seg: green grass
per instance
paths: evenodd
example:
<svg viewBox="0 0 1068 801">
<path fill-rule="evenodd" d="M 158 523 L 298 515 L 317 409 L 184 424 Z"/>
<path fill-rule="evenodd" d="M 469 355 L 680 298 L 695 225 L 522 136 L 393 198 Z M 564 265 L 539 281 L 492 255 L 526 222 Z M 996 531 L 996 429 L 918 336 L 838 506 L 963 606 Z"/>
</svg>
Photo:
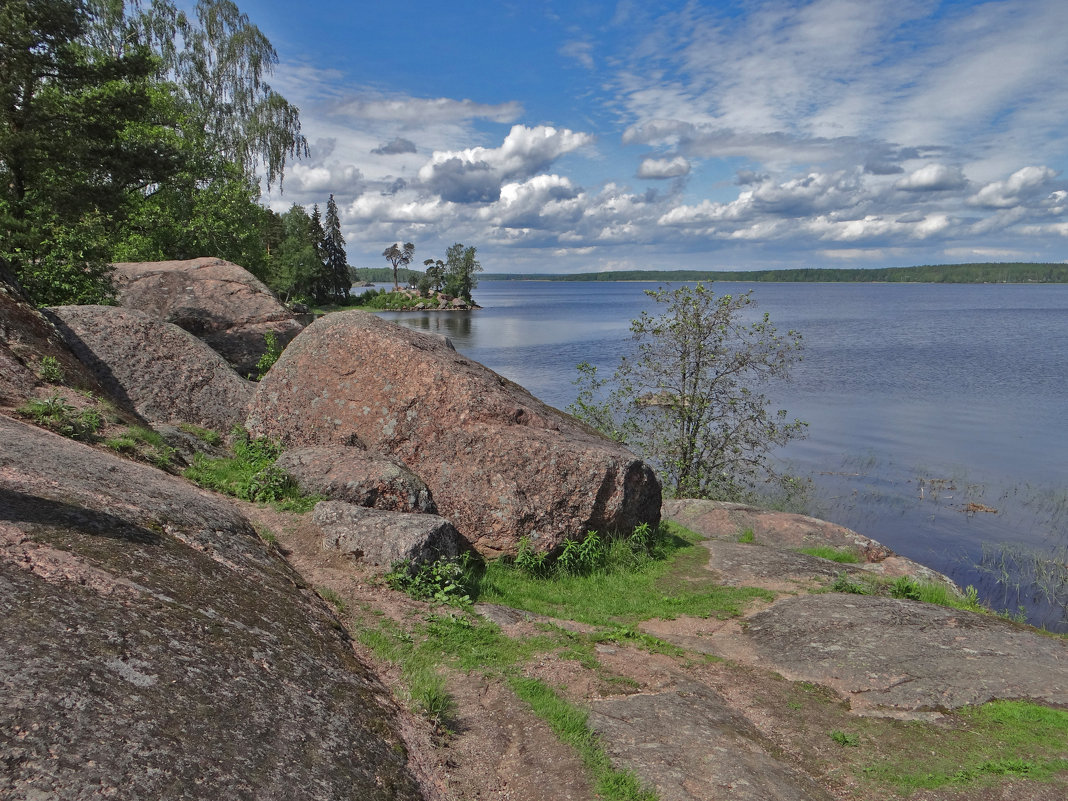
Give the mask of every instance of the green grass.
<svg viewBox="0 0 1068 801">
<path fill-rule="evenodd" d="M 831 546 L 822 545 L 797 549 L 798 552 L 804 554 L 829 560 L 837 563 L 852 564 L 861 563 L 863 560 L 857 553 L 848 548 L 838 548 Z"/>
<path fill-rule="evenodd" d="M 142 426 L 129 426 L 121 433 L 104 441 L 106 447 L 121 453 L 135 456 L 150 462 L 162 470 L 171 466 L 175 453 L 175 449 L 168 445 L 164 437 L 152 429 Z"/>
<path fill-rule="evenodd" d="M 216 431 L 187 423 L 180 423 L 179 428 L 183 431 L 199 439 L 209 445 L 218 446 L 222 444 L 222 436 Z"/>
<path fill-rule="evenodd" d="M 1038 781 L 1047 780 L 1068 770 L 1066 747 L 1068 740 L 1068 712 L 1019 701 L 996 701 L 980 706 L 962 709 L 956 717 L 959 727 L 949 734 L 940 727 L 924 724 L 910 724 L 910 747 L 860 770 L 868 780 L 886 784 L 905 796 L 917 790 L 991 783 L 999 777 L 1016 776 Z"/>
<path fill-rule="evenodd" d="M 539 614 L 602 626 L 627 625 L 654 618 L 673 618 L 681 614 L 728 617 L 739 615 L 753 598 L 773 599 L 773 594 L 760 589 L 719 586 L 715 583 L 704 568 L 708 558 L 707 550 L 699 545 L 700 536 L 668 522 L 660 553 L 645 559 L 617 555 L 626 545 L 613 544 L 612 549 L 618 553 L 608 558 L 602 567 L 586 575 L 556 575 L 547 579 L 534 576 L 501 561 L 489 564 L 481 580 L 478 595 L 478 601 L 497 603 Z"/>
<path fill-rule="evenodd" d="M 740 533 L 737 538 L 737 543 L 749 544 L 754 542 L 755 538 L 754 532 L 752 528 L 747 528 Z"/>
<path fill-rule="evenodd" d="M 279 509 L 302 513 L 310 510 L 321 498 L 304 494 L 284 471 L 274 464 L 283 451 L 279 443 L 263 438 L 251 438 L 242 430 L 236 430 L 231 457 L 209 457 L 202 453 L 195 454 L 191 465 L 185 470 L 184 475 L 199 485 L 212 490 L 246 500 L 272 504 Z"/>
<path fill-rule="evenodd" d="M 515 676 L 510 679 L 509 684 L 518 697 L 527 703 L 538 716 L 546 721 L 558 739 L 574 748 L 594 779 L 598 796 L 606 801 L 656 801 L 658 795 L 650 789 L 642 787 L 636 775 L 630 771 L 621 771 L 613 767 L 597 736 L 588 726 L 588 713 L 562 699 L 545 684 L 537 679 Z"/>
<path fill-rule="evenodd" d="M 91 442 L 95 440 L 96 432 L 102 427 L 104 420 L 99 410 L 91 407 L 78 411 L 57 393 L 49 398 L 31 400 L 17 409 L 18 413 L 33 420 L 36 424 L 49 429 L 64 436 L 80 441 Z"/>
</svg>

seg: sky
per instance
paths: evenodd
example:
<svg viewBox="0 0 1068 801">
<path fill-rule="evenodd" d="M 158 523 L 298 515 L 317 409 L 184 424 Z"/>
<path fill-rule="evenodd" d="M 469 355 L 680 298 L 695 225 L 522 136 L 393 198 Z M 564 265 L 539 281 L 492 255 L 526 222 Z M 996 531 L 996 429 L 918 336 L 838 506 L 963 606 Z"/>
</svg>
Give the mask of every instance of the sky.
<svg viewBox="0 0 1068 801">
<path fill-rule="evenodd" d="M 279 3 L 267 0 L 238 0 L 238 4 L 273 42 L 280 57 L 270 84 L 299 108 L 311 155 L 288 164 L 283 182 L 262 199 L 277 211 L 336 198 L 351 265 L 387 266 L 380 253 L 394 241 L 415 243 L 415 267 L 458 241 L 475 247 L 486 272 L 571 273 L 626 269 L 739 269 L 901 266 L 979 261 L 1068 262 L 1068 3 L 1064 0 L 752 0 L 748 2 L 486 0 Z"/>
</svg>

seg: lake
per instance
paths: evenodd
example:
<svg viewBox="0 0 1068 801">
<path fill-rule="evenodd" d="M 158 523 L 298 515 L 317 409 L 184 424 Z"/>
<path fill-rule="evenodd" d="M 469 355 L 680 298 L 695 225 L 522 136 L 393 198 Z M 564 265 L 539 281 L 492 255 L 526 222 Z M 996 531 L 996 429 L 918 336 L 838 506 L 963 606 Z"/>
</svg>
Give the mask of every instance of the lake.
<svg viewBox="0 0 1068 801">
<path fill-rule="evenodd" d="M 776 405 L 809 423 L 808 437 L 781 450 L 781 460 L 792 473 L 812 478 L 811 512 L 877 539 L 900 553 L 946 573 L 963 586 L 974 584 L 987 604 L 1015 613 L 1022 605 L 1030 621 L 1064 632 L 1068 625 L 1068 285 L 816 284 L 714 283 L 716 293 L 754 292 L 753 317 L 766 311 L 780 331 L 796 329 L 804 336 L 804 360 L 794 368 L 792 381 L 766 389 Z M 421 329 L 447 334 L 460 352 L 515 381 L 552 406 L 564 408 L 575 399 L 575 365 L 587 360 L 609 376 L 621 356 L 632 350 L 628 321 L 656 305 L 643 293 L 656 283 L 482 282 L 474 294 L 483 309 L 464 313 L 388 313 L 381 316 Z"/>
</svg>

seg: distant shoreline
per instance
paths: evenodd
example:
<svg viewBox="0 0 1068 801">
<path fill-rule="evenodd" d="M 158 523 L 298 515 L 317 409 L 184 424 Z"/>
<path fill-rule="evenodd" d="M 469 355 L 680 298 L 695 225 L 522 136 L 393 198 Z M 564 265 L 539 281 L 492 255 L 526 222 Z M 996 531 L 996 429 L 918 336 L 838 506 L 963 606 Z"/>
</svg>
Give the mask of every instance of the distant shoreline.
<svg viewBox="0 0 1068 801">
<path fill-rule="evenodd" d="M 780 270 L 733 271 L 662 270 L 639 270 L 568 274 L 504 273 L 483 273 L 480 280 L 493 281 L 589 282 L 721 281 L 759 283 L 939 283 L 962 284 L 1021 284 L 1068 283 L 1068 263 L 970 263 L 964 264 L 865 269 L 849 268 L 804 268 Z"/>
</svg>

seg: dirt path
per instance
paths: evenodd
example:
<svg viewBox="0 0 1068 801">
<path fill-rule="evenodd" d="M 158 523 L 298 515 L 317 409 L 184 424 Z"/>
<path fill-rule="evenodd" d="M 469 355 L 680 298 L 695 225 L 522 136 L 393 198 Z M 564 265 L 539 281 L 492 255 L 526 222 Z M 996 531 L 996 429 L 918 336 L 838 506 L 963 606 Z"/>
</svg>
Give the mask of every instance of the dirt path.
<svg viewBox="0 0 1068 801">
<path fill-rule="evenodd" d="M 825 585 L 838 568 L 776 544 L 765 519 L 756 544 L 737 546 L 733 529 L 705 527 L 711 543 L 708 570 L 735 583 L 766 586 L 780 595 L 737 621 L 694 618 L 648 621 L 642 630 L 683 650 L 641 650 L 630 645 L 598 644 L 592 665 L 559 651 L 543 651 L 523 667 L 523 674 L 540 680 L 574 704 L 590 711 L 589 721 L 616 766 L 633 772 L 664 801 L 706 801 L 710 799 L 881 801 L 889 796 L 885 783 L 863 781 L 864 771 L 913 753 L 925 759 L 940 748 L 941 738 L 959 735 L 960 722 L 946 712 L 958 706 L 998 698 L 1029 698 L 1049 705 L 1068 707 L 1068 643 L 998 618 L 893 599 L 807 592 Z M 581 760 L 500 679 L 472 673 L 448 673 L 448 687 L 458 706 L 453 735 L 443 736 L 415 714 L 408 722 L 408 746 L 425 779 L 444 799 L 581 800 L 596 798 Z M 340 616 L 351 632 L 385 618 L 404 626 L 426 618 L 431 608 L 388 589 L 353 561 L 321 549 L 320 534 L 307 519 L 247 505 L 243 510 L 260 526 L 269 529 L 310 584 L 336 592 L 347 610 Z M 917 791 L 908 797 L 921 801 L 1048 801 L 1068 797 L 1068 774 L 1047 784 L 1019 780 Z M 482 610 L 511 638 L 536 636 L 538 622 L 498 607 Z M 377 664 L 402 703 L 406 692 L 395 665 Z M 892 575 L 909 574 L 908 564 L 888 554 L 878 553 Z M 702 516 L 691 509 L 677 514 L 692 528 Z M 357 644 L 362 657 L 375 661 L 373 652 Z M 868 539 L 854 546 L 875 549 Z"/>
</svg>

